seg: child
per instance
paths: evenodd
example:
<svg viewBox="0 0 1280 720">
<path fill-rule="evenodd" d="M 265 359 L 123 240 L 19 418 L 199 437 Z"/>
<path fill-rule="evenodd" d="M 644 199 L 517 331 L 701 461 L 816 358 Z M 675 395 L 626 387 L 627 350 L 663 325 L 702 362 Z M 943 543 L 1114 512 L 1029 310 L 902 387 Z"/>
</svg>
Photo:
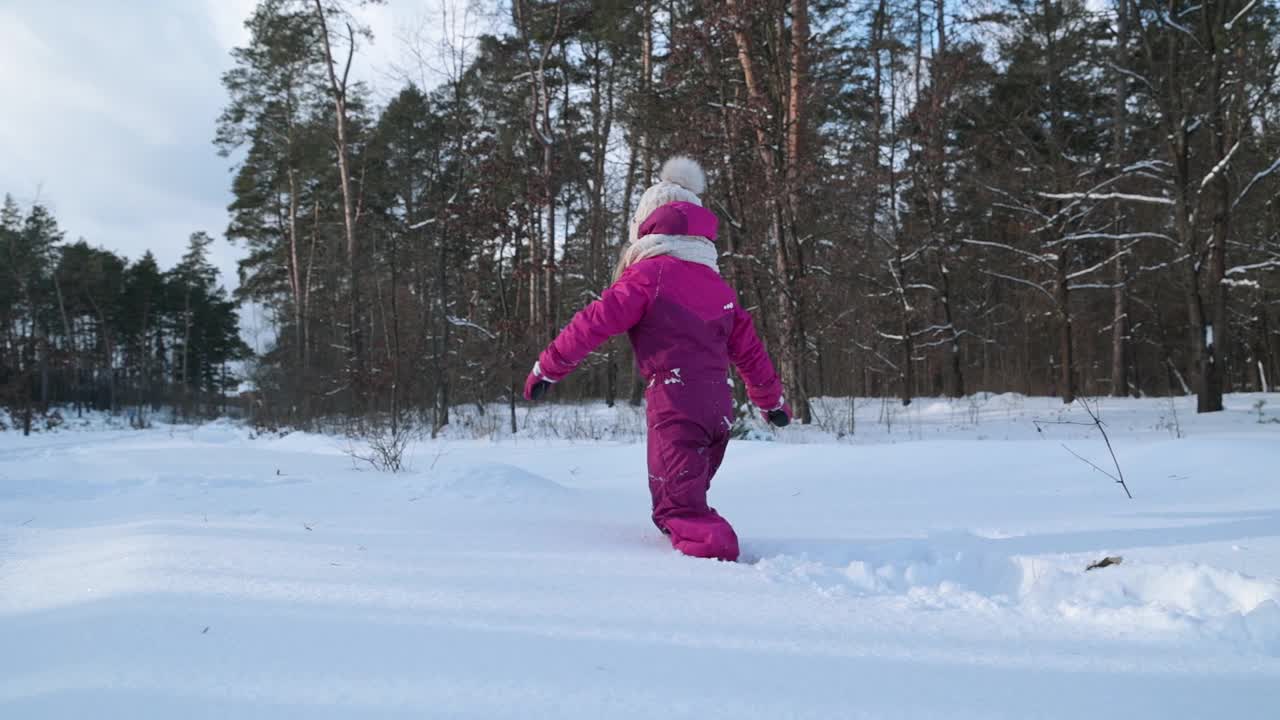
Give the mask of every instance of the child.
<svg viewBox="0 0 1280 720">
<path fill-rule="evenodd" d="M 578 314 L 540 356 L 526 382 L 525 399 L 538 400 L 549 386 L 569 374 L 587 355 L 612 335 L 628 332 L 640 370 L 647 382 L 648 468 L 654 522 L 677 550 L 691 556 L 733 561 L 739 556 L 738 540 L 732 527 L 707 504 L 706 493 L 724 455 L 734 413 L 728 366 L 731 361 L 746 382 L 749 397 L 771 423 L 782 427 L 790 422 L 790 410 L 783 399 L 781 383 L 755 331 L 751 317 L 719 274 L 715 245 L 717 217 L 702 207 L 698 196 L 705 188 L 704 174 L 695 161 L 677 156 L 665 163 L 660 182 L 644 192 L 630 226 L 630 240 L 620 259 L 614 284 Z"/>
</svg>

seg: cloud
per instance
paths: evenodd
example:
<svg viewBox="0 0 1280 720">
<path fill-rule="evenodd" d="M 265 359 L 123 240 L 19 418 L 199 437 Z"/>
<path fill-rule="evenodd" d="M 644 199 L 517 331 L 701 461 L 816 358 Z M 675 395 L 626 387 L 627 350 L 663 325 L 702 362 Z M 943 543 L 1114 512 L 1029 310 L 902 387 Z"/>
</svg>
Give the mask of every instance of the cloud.
<svg viewBox="0 0 1280 720">
<path fill-rule="evenodd" d="M 256 0 L 142 0 L 111 4 L 96 0 L 18 0 L 0 5 L 0 102 L 0 193 L 11 193 L 25 204 L 37 199 L 51 207 L 70 240 L 81 237 L 134 259 L 151 249 L 163 267 L 178 262 L 190 233 L 201 229 L 221 239 L 227 223 L 231 180 L 230 161 L 217 155 L 212 143 L 217 119 L 227 99 L 220 78 L 231 65 L 230 50 L 249 41 L 244 22 L 256 7 Z M 440 0 L 429 0 L 425 5 L 391 4 L 361 9 L 361 17 L 375 33 L 375 45 L 362 48 L 353 76 L 390 93 L 399 83 L 400 38 L 404 28 L 430 27 Z M 236 264 L 244 249 L 217 242 L 211 252 L 228 288 L 237 285 Z"/>
<path fill-rule="evenodd" d="M 203 229 L 219 236 L 225 225 L 230 185 L 225 161 L 215 155 L 211 140 L 222 97 L 219 77 L 229 62 L 205 15 L 186 3 L 141 2 L 126 4 L 73 0 L 56 3 L 28 2 L 0 9 L 0 95 L 7 110 L 0 117 L 0 192 L 10 192 L 26 203 L 38 199 L 52 207 L 69 239 L 81 237 L 135 259 L 149 248 L 166 267 L 181 257 L 189 233 Z M 235 284 L 236 249 L 223 245 L 215 254 L 226 283 Z"/>
</svg>

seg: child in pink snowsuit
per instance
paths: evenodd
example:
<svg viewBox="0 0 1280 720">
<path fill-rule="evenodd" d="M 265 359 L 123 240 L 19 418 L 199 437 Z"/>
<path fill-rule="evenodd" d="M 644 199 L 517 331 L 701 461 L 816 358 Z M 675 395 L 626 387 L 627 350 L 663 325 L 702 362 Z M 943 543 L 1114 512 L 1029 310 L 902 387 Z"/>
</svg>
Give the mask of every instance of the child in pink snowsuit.
<svg viewBox="0 0 1280 720">
<path fill-rule="evenodd" d="M 525 399 L 536 400 L 549 385 L 567 376 L 587 355 L 610 337 L 627 331 L 647 387 L 648 469 L 653 521 L 670 539 L 675 549 L 692 556 L 734 561 L 740 552 L 734 529 L 707 504 L 707 491 L 724 455 L 735 412 L 727 372 L 731 362 L 746 382 L 749 397 L 771 423 L 782 426 L 790 420 L 780 381 L 746 311 L 731 288 L 721 279 L 716 264 L 716 216 L 702 207 L 698 196 L 705 184 L 699 165 L 685 158 L 674 158 L 663 167 L 660 183 L 647 190 L 631 223 L 631 241 L 622 254 L 617 281 L 597 300 L 583 309 L 541 354 L 526 384 Z"/>
</svg>

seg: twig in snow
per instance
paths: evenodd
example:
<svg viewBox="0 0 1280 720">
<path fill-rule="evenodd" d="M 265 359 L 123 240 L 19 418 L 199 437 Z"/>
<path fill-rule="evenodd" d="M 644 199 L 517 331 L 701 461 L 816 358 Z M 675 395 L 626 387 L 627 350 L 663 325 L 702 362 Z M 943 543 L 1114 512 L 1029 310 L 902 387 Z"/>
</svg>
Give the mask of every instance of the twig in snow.
<svg viewBox="0 0 1280 720">
<path fill-rule="evenodd" d="M 1125 481 L 1113 447 L 1099 414 L 1083 399 L 1078 398 L 1074 401 L 1084 408 L 1090 418 L 1091 422 L 1085 422 L 1065 420 L 1057 420 L 1051 421 L 1032 419 L 1038 433 L 1044 434 L 1042 425 L 1077 425 L 1092 426 L 1096 428 L 1102 436 L 1111 457 L 1116 473 L 1112 474 L 1077 453 L 1062 442 L 1062 447 L 1075 457 L 1109 478 L 1122 487 L 1129 499 L 1134 499 Z"/>
<path fill-rule="evenodd" d="M 1108 472 L 1086 458 L 1077 453 L 1064 443 L 1060 443 L 1061 447 L 1068 452 L 1100 473 L 1116 482 L 1120 482 L 1116 477 L 1116 476 Z"/>
<path fill-rule="evenodd" d="M 1102 435 L 1117 472 L 1116 482 L 1121 485 L 1129 499 L 1133 497 L 1126 484 L 1124 479 L 1122 470 L 1117 459 L 1111 442 L 1099 415 L 1088 405 L 1087 401 L 1078 398 L 1077 402 L 1081 404 L 1094 422 Z"/>
<path fill-rule="evenodd" d="M 1108 556 L 1085 567 L 1086 572 L 1114 565 L 1120 565 L 1123 561 L 1123 556 Z"/>
<path fill-rule="evenodd" d="M 447 454 L 448 450 L 447 446 L 442 445 L 434 455 L 433 459 L 429 467 L 429 471 L 434 471 L 437 464 L 442 457 Z"/>
<path fill-rule="evenodd" d="M 1089 427 L 1095 424 L 1091 422 L 1087 422 L 1064 420 L 1051 420 L 1033 419 L 1032 422 L 1036 427 L 1038 432 L 1043 433 L 1042 425 L 1075 425 Z"/>
</svg>

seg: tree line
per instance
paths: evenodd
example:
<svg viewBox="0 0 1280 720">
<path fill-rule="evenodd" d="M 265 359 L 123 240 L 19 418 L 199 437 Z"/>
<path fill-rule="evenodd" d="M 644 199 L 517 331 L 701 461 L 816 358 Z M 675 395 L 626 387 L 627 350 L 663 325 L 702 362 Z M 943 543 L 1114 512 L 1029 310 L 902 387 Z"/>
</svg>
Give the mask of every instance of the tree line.
<svg viewBox="0 0 1280 720">
<path fill-rule="evenodd" d="M 11 421 L 29 434 L 34 423 L 54 420 L 50 407 L 67 406 L 80 415 L 87 408 L 118 413 L 126 410 L 134 427 L 147 427 L 151 414 L 167 408 L 184 417 L 227 411 L 227 396 L 240 382 L 229 367 L 249 354 L 240 336 L 237 305 L 217 283 L 217 273 L 206 257 L 212 238 L 202 232 L 191 235 L 187 252 L 175 267 L 163 271 L 150 251 L 134 262 L 82 239 L 69 244 L 50 209 L 37 202 L 25 210 L 8 194 L 0 211 L 0 254 L 3 269 L 0 284 L 0 407 L 8 407 Z"/>
<path fill-rule="evenodd" d="M 810 419 L 807 397 L 826 395 L 960 395 L 983 390 L 1051 394 L 1198 394 L 1200 411 L 1220 410 L 1227 389 L 1260 389 L 1280 372 L 1280 211 L 1278 207 L 1280 10 L 1274 2 L 1031 1 L 880 0 L 874 3 L 768 0 L 514 1 L 442 15 L 444 39 L 431 44 L 408 32 L 404 87 L 382 106 L 348 77 L 370 40 L 348 7 L 331 0 L 264 0 L 248 23 L 251 39 L 224 80 L 230 96 L 218 140 L 241 153 L 231 232 L 252 247 L 241 294 L 274 310 L 281 340 L 257 368 L 264 396 L 289 418 L 416 410 L 441 427 L 453 403 L 511 399 L 534 354 L 578 308 L 606 287 L 632 205 L 666 156 L 680 152 L 702 160 L 712 178 L 706 200 L 723 220 L 722 271 L 752 307 L 803 419 Z M 563 397 L 639 400 L 639 385 L 624 342 L 613 342 L 559 391 Z M 500 21 L 485 33 L 471 31 L 487 10 Z M 444 77 L 431 90 L 414 72 Z"/>
<path fill-rule="evenodd" d="M 257 417 L 300 425 L 327 418 L 418 418 L 438 430 L 457 404 L 507 402 L 514 430 L 517 391 L 537 352 L 576 310 L 608 285 L 634 202 L 670 154 L 694 156 L 709 173 L 705 202 L 721 218 L 721 270 L 755 315 L 802 421 L 814 420 L 807 398 L 828 395 L 919 397 L 1007 391 L 1056 396 L 1197 394 L 1200 411 L 1218 410 L 1227 391 L 1265 389 L 1280 373 L 1280 6 L 1273 0 L 992 0 L 875 0 L 863 4 L 824 0 L 518 0 L 442 4 L 429 26 L 389 39 L 406 58 L 381 89 L 357 82 L 371 41 L 358 0 L 261 0 L 246 25 L 250 37 L 223 78 L 228 97 L 215 142 L 235 166 L 228 237 L 247 249 L 236 297 L 267 309 L 276 342 L 249 365 Z M 614 340 L 557 389 L 559 397 L 639 402 L 642 388 L 624 340 Z"/>
</svg>

